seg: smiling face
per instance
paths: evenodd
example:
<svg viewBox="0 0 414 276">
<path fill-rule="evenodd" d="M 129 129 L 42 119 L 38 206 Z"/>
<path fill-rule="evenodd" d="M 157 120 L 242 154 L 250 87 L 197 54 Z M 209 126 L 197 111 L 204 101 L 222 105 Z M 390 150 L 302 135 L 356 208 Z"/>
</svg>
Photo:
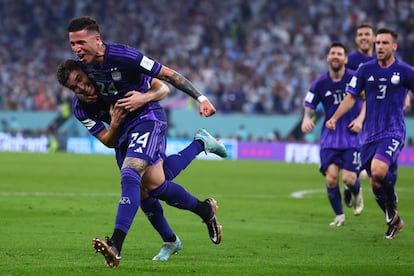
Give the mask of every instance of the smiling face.
<svg viewBox="0 0 414 276">
<path fill-rule="evenodd" d="M 76 54 L 80 61 L 85 64 L 100 63 L 104 52 L 104 47 L 100 37 L 99 33 L 94 31 L 89 31 L 85 29 L 79 31 L 69 32 L 69 40 L 72 51 Z"/>
<path fill-rule="evenodd" d="M 66 83 L 65 82 L 65 86 L 74 92 L 81 100 L 89 102 L 93 102 L 97 100 L 98 96 L 94 86 L 85 73 L 81 70 L 74 70 L 70 73 Z"/>
<path fill-rule="evenodd" d="M 331 70 L 335 72 L 337 72 L 344 67 L 347 62 L 347 56 L 345 52 L 345 49 L 339 46 L 334 46 L 330 48 L 327 58 L 327 62 Z"/>
<path fill-rule="evenodd" d="M 366 27 L 362 27 L 357 30 L 357 31 L 355 39 L 355 42 L 359 51 L 364 54 L 367 55 L 371 54 L 375 40 L 375 36 L 372 28 Z"/>
</svg>

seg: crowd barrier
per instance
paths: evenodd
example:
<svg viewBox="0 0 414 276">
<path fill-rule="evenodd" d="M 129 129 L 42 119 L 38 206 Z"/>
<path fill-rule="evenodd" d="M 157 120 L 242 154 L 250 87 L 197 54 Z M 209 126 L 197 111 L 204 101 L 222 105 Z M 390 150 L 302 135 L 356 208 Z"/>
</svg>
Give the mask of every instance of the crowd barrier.
<svg viewBox="0 0 414 276">
<path fill-rule="evenodd" d="M 222 139 L 228 151 L 228 159 L 233 160 L 247 160 L 270 161 L 275 161 L 291 163 L 300 163 L 319 164 L 319 144 L 303 143 L 277 142 L 242 142 L 232 139 Z M 8 133 L 0 132 L 0 152 L 49 152 L 51 143 L 50 138 L 44 135 L 37 137 L 25 137 L 20 134 L 13 135 Z M 114 154 L 114 149 L 107 148 L 94 137 L 89 136 L 87 137 L 68 137 L 66 144 L 66 152 L 76 154 Z M 192 139 L 179 139 L 169 138 L 167 141 L 167 155 L 177 153 L 191 143 Z M 399 157 L 399 164 L 402 166 L 414 166 L 414 146 L 408 146 L 404 148 Z M 202 153 L 196 158 L 201 159 L 222 159 L 211 153 L 206 154 Z"/>
</svg>

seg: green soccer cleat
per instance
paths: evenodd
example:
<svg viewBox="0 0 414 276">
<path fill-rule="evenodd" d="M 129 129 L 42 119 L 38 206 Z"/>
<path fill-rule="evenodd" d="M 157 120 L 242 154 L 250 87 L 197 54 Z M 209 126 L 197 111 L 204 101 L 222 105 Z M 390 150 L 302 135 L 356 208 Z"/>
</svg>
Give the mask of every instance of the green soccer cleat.
<svg viewBox="0 0 414 276">
<path fill-rule="evenodd" d="M 160 252 L 155 256 L 154 256 L 152 260 L 157 261 L 168 261 L 171 255 L 178 253 L 182 248 L 182 244 L 177 235 L 176 237 L 176 241 L 174 242 L 164 242 L 162 246 L 161 247 Z"/>
<path fill-rule="evenodd" d="M 204 149 L 205 153 L 209 152 L 217 155 L 223 158 L 227 158 L 227 151 L 224 145 L 221 141 L 219 141 L 216 139 L 204 129 L 198 129 L 195 135 L 194 140 L 201 140 L 204 144 Z"/>
</svg>

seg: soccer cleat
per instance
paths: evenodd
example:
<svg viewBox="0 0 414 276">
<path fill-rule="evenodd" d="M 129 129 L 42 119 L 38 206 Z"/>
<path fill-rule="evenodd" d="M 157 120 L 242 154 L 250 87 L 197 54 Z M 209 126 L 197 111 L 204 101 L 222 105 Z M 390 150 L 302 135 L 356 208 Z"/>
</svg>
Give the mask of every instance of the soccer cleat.
<svg viewBox="0 0 414 276">
<path fill-rule="evenodd" d="M 333 220 L 329 225 L 331 226 L 335 226 L 339 227 L 344 225 L 345 223 L 345 215 L 343 214 L 339 215 L 338 215 L 334 218 L 334 222 Z"/>
<path fill-rule="evenodd" d="M 354 215 L 360 215 L 362 212 L 364 207 L 364 203 L 362 193 L 362 188 L 360 188 L 360 190 L 358 194 L 356 196 L 352 194 L 352 206 Z"/>
<path fill-rule="evenodd" d="M 389 226 L 385 234 L 384 238 L 387 239 L 391 240 L 396 238 L 397 234 L 401 231 L 404 226 L 404 221 L 399 217 L 398 216 L 397 223 L 389 225 Z"/>
<path fill-rule="evenodd" d="M 206 223 L 211 241 L 216 244 L 218 244 L 221 242 L 222 234 L 222 227 L 218 221 L 216 217 L 216 209 L 218 208 L 216 200 L 212 198 L 207 198 L 204 202 L 208 203 L 211 207 L 212 212 L 212 216 L 208 221 L 204 221 L 204 223 Z"/>
<path fill-rule="evenodd" d="M 209 152 L 217 155 L 223 158 L 227 158 L 227 151 L 224 145 L 221 141 L 219 141 L 216 139 L 204 129 L 198 129 L 195 135 L 194 140 L 201 140 L 204 144 L 204 149 L 205 153 Z"/>
<path fill-rule="evenodd" d="M 346 206 L 350 208 L 352 207 L 352 194 L 350 189 L 345 185 L 344 188 L 344 201 Z"/>
<path fill-rule="evenodd" d="M 178 253 L 182 248 L 182 244 L 177 235 L 176 237 L 176 241 L 174 242 L 164 242 L 162 246 L 161 247 L 160 252 L 155 256 L 154 256 L 152 260 L 157 261 L 168 261 L 171 255 Z"/>
<path fill-rule="evenodd" d="M 96 253 L 100 253 L 104 256 L 106 264 L 106 266 L 111 268 L 116 267 L 118 266 L 121 258 L 118 253 L 118 250 L 113 246 L 112 242 L 108 237 L 106 242 L 98 238 L 94 238 L 92 241 L 92 244 L 96 252 Z"/>
</svg>

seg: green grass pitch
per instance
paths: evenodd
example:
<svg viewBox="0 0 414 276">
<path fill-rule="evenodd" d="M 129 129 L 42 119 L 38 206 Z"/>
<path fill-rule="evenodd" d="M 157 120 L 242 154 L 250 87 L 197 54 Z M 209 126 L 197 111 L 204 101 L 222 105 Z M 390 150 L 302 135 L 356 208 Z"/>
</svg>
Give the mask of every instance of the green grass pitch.
<svg viewBox="0 0 414 276">
<path fill-rule="evenodd" d="M 327 199 L 323 177 L 319 174 L 317 165 L 225 160 L 221 161 L 196 160 L 175 180 L 200 199 L 212 196 L 218 201 L 219 207 L 217 215 L 223 226 L 223 237 L 221 245 L 215 245 L 209 240 L 206 227 L 195 214 L 164 205 L 166 217 L 183 243 L 183 250 L 166 262 L 155 262 L 150 259 L 158 252 L 162 241 L 139 210 L 124 245 L 120 266 L 114 270 L 104 267 L 103 257 L 92 250 L 91 239 L 96 236 L 111 235 L 120 191 L 119 173 L 113 156 L 57 154 L 0 153 L 0 275 L 142 275 L 414 275 L 414 168 L 400 167 L 397 188 L 400 202 L 399 211 L 405 222 L 405 227 L 396 240 L 388 241 L 383 238 L 386 228 L 384 216 L 375 203 L 367 179 L 361 183 L 364 191 L 365 209 L 360 217 L 353 216 L 351 209 L 345 208 L 346 224 L 342 227 L 327 226 L 334 216 Z"/>
</svg>

